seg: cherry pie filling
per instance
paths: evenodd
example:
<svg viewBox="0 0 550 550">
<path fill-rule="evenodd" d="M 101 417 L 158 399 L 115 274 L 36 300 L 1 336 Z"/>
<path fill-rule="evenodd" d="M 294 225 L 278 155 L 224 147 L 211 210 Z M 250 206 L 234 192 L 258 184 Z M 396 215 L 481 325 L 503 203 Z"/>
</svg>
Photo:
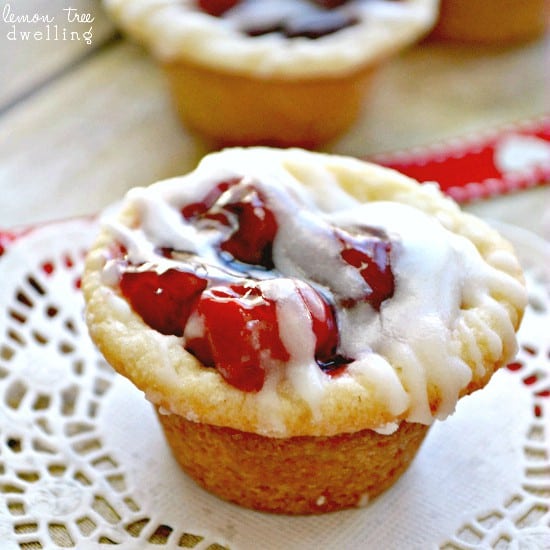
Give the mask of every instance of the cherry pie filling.
<svg viewBox="0 0 550 550">
<path fill-rule="evenodd" d="M 147 325 L 163 334 L 183 337 L 184 347 L 205 366 L 215 368 L 228 383 L 243 391 L 256 392 L 262 389 L 270 369 L 292 361 L 292 353 L 284 343 L 280 328 L 280 308 L 288 297 L 310 325 L 308 333 L 313 335 L 313 355 L 318 367 L 331 376 L 339 375 L 354 358 L 345 356 L 339 349 L 338 308 L 351 308 L 361 300 L 335 295 L 316 283 L 286 276 L 277 270 L 273 256 L 273 246 L 279 230 L 277 220 L 259 186 L 245 178 L 221 181 L 199 201 L 184 206 L 181 210 L 182 223 L 191 224 L 199 230 L 214 231 L 219 236 L 216 246 L 222 268 L 210 269 L 192 252 L 163 247 L 157 250 L 158 262 L 131 264 L 123 246 L 119 247 L 118 260 L 122 267 L 119 283 L 121 293 Z M 394 293 L 394 278 L 391 265 L 392 242 L 384 232 L 367 226 L 344 228 L 333 226 L 330 233 L 338 246 L 341 262 L 357 270 L 367 286 L 362 300 L 376 310 Z"/>
<path fill-rule="evenodd" d="M 306 2 L 299 8 L 295 8 L 289 13 L 282 12 L 271 14 L 273 2 L 268 3 L 257 0 L 251 11 L 250 21 L 243 25 L 242 32 L 250 36 L 259 36 L 271 33 L 279 33 L 289 38 L 302 37 L 310 39 L 316 39 L 357 24 L 360 20 L 354 15 L 338 8 L 349 3 L 348 0 L 313 0 Z M 228 11 L 242 3 L 240 0 L 198 0 L 197 3 L 200 10 L 217 17 L 222 17 Z M 263 16 L 254 22 L 254 15 L 256 11 Z M 265 16 L 269 10 L 269 16 Z"/>
</svg>

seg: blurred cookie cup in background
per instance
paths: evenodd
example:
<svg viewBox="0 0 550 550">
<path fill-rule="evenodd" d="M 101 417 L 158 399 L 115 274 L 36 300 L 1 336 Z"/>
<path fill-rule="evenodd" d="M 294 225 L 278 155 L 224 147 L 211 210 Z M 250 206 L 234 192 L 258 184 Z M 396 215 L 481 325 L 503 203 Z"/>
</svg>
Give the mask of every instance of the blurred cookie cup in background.
<svg viewBox="0 0 550 550">
<path fill-rule="evenodd" d="M 433 25 L 437 11 L 437 0 L 366 0 L 332 1 L 324 0 L 103 0 L 107 11 L 126 33 L 146 46 L 160 63 L 166 75 L 176 109 L 185 126 L 216 146 L 257 144 L 314 148 L 329 142 L 344 133 L 357 119 L 377 68 L 398 52 L 424 35 Z"/>
<path fill-rule="evenodd" d="M 489 0 L 485 1 L 469 0 L 441 0 L 439 16 L 435 26 L 430 34 L 430 38 L 458 43 L 503 46 L 523 43 L 541 37 L 547 30 L 550 17 L 550 3 L 546 0 Z"/>
</svg>

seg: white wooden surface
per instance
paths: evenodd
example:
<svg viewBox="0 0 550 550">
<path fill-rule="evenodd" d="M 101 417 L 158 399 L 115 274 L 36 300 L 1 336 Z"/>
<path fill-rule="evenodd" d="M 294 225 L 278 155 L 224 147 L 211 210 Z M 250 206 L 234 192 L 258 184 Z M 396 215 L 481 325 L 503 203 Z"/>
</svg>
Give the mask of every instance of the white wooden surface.
<svg viewBox="0 0 550 550">
<path fill-rule="evenodd" d="M 185 172 L 193 167 L 207 149 L 177 122 L 162 77 L 149 53 L 121 38 L 103 13 L 98 0 L 11 0 L 0 0 L 0 87 L 0 228 L 93 213 L 119 198 L 128 188 Z M 549 112 L 548 51 L 549 39 L 503 50 L 476 50 L 426 43 L 418 44 L 380 69 L 370 97 L 366 98 L 363 115 L 352 130 L 326 150 L 358 156 L 428 144 Z M 479 203 L 467 208 L 477 213 L 519 225 L 547 236 L 550 229 L 549 192 L 547 187 Z M 92 44 L 79 40 L 22 40 L 19 33 L 14 41 L 12 16 L 32 16 L 36 14 L 55 18 L 50 25 L 81 33 L 92 28 Z M 45 22 L 15 24 L 15 31 L 45 32 Z M 93 17 L 93 23 L 67 22 L 69 6 L 76 13 Z"/>
<path fill-rule="evenodd" d="M 106 43 L 115 35 L 115 29 L 99 7 L 98 0 L 15 0 L 0 2 L 0 26 L 1 30 L 0 45 L 1 82 L 0 93 L 0 109 L 4 108 L 19 98 L 62 72 L 68 67 L 89 55 L 92 55 L 97 48 Z"/>
</svg>

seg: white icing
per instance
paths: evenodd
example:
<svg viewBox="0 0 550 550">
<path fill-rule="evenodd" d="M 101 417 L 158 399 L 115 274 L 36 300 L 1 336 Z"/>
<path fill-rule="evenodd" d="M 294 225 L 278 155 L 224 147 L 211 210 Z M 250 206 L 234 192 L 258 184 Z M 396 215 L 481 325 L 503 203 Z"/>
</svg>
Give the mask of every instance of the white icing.
<svg viewBox="0 0 550 550">
<path fill-rule="evenodd" d="M 228 22 L 237 29 L 246 29 L 252 27 L 268 27 L 273 25 L 282 19 L 286 19 L 308 14 L 317 13 L 321 10 L 312 3 L 305 0 L 243 0 L 223 15 L 223 19 Z"/>
<path fill-rule="evenodd" d="M 437 0 L 403 0 L 399 2 L 379 0 L 352 0 L 340 8 L 361 19 L 358 24 L 318 39 L 297 38 L 289 39 L 276 33 L 251 38 L 239 31 L 240 27 L 257 16 L 263 20 L 272 18 L 273 10 L 289 13 L 305 9 L 313 10 L 310 4 L 301 0 L 278 0 L 269 2 L 266 8 L 264 2 L 248 1 L 227 13 L 223 18 L 213 17 L 198 10 L 195 0 L 104 0 L 105 7 L 124 29 L 137 39 L 148 45 L 162 59 L 185 59 L 213 67 L 260 75 L 330 75 L 341 74 L 370 63 L 380 61 L 390 54 L 415 40 L 433 24 L 436 14 Z"/>
<path fill-rule="evenodd" d="M 302 300 L 298 299 L 294 289 L 294 285 L 290 285 L 290 280 L 286 278 L 284 288 L 277 284 L 278 295 L 270 296 L 268 292 L 265 297 L 277 300 L 277 312 L 279 333 L 282 341 L 291 358 L 286 368 L 288 378 L 291 384 L 298 394 L 307 401 L 315 419 L 317 415 L 319 404 L 322 398 L 324 384 L 328 383 L 326 376 L 312 359 L 315 352 L 316 338 L 312 328 L 312 322 L 309 311 Z"/>
<path fill-rule="evenodd" d="M 388 411 L 396 417 L 404 412 L 409 406 L 410 402 L 410 398 L 403 386 L 395 370 L 383 356 L 377 353 L 369 352 L 364 352 L 356 357 L 355 361 L 347 367 L 347 378 L 338 378 L 333 382 L 342 383 L 349 383 L 352 381 L 366 382 L 376 388 L 376 391 L 382 396 L 382 401 L 389 404 Z"/>
<path fill-rule="evenodd" d="M 382 435 L 390 435 L 396 432 L 399 427 L 399 424 L 395 422 L 391 422 L 384 425 L 374 430 L 378 433 Z"/>
<path fill-rule="evenodd" d="M 121 274 L 121 267 L 119 262 L 111 260 L 107 260 L 101 274 L 101 280 L 103 284 L 107 286 L 114 287 L 118 284 Z"/>
<path fill-rule="evenodd" d="M 257 432 L 261 435 L 271 436 L 274 433 L 285 433 L 285 426 L 280 413 L 281 403 L 276 390 L 282 374 L 280 370 L 274 369 L 267 378 L 261 390 L 255 395 L 247 394 L 245 399 L 257 399 L 262 412 L 262 422 Z"/>
<path fill-rule="evenodd" d="M 316 505 L 320 507 L 321 506 L 325 505 L 327 500 L 325 495 L 322 495 L 318 497 L 316 501 Z"/>
<path fill-rule="evenodd" d="M 185 222 L 180 214 L 182 205 L 202 200 L 211 187 L 228 178 L 243 177 L 261 190 L 279 227 L 273 248 L 275 268 L 285 277 L 276 284 L 261 283 L 265 298 L 276 300 L 279 335 L 291 358 L 287 364 L 276 364 L 267 356 L 267 380 L 262 390 L 250 398 L 259 399 L 265 415 L 264 428 L 268 430 L 281 430 L 277 386 L 283 380 L 308 403 L 314 418 L 319 411 L 326 388 L 333 384 L 361 385 L 382 398 L 393 417 L 426 424 L 452 414 L 460 392 L 470 383 L 473 368 L 477 375 L 483 375 L 484 363 L 478 344 L 482 340 L 491 358 L 511 357 L 515 350 L 514 328 L 506 310 L 492 295 L 506 295 L 520 309 L 525 301 L 524 288 L 512 277 L 496 269 L 486 262 L 469 240 L 448 230 L 435 218 L 410 205 L 381 201 L 361 203 L 343 191 L 326 169 L 321 179 L 326 183 L 317 187 L 296 180 L 293 173 L 303 172 L 304 153 L 298 150 L 277 151 L 255 147 L 251 150 L 232 149 L 207 156 L 192 174 L 130 193 L 125 201 L 139 212 L 141 226 L 131 230 L 116 221 L 106 225 L 130 252 L 133 261 L 154 262 L 160 259 L 152 253 L 155 245 L 172 246 L 189 243 L 189 247 L 211 265 L 207 270 L 226 269 L 210 246 L 220 235 L 212 231 L 198 231 Z M 340 335 L 340 353 L 354 359 L 342 376 L 332 378 L 321 370 L 314 360 L 315 338 L 312 328 L 311 314 L 293 290 L 292 277 L 311 281 L 322 294 L 329 297 L 364 295 L 366 284 L 355 269 L 341 261 L 338 246 L 329 237 L 331 224 L 341 227 L 367 225 L 384 231 L 393 238 L 391 257 L 395 286 L 394 296 L 383 302 L 378 312 L 364 301 L 336 312 Z M 192 316 L 183 337 L 199 336 L 203 330 L 201 320 Z M 493 259 L 500 265 L 513 265 L 513 254 L 502 251 Z M 429 387 L 438 391 L 438 409 L 430 410 Z M 379 433 L 391 433 L 398 427 L 395 422 L 378 426 Z M 341 163 L 350 171 L 357 169 L 358 161 L 342 158 Z M 489 325 L 476 311 L 479 307 L 493 320 Z M 112 267 L 107 266 L 105 280 L 112 280 Z M 313 315 L 322 317 L 322 306 L 313 309 Z M 462 360 L 464 348 L 473 366 Z M 313 161 L 311 173 L 319 169 Z M 265 271 L 255 274 L 266 278 Z"/>
<path fill-rule="evenodd" d="M 195 338 L 199 338 L 203 336 L 205 329 L 204 320 L 202 316 L 195 312 L 193 312 L 190 316 L 187 323 L 186 323 L 184 336 L 186 340 L 190 340 Z"/>
</svg>

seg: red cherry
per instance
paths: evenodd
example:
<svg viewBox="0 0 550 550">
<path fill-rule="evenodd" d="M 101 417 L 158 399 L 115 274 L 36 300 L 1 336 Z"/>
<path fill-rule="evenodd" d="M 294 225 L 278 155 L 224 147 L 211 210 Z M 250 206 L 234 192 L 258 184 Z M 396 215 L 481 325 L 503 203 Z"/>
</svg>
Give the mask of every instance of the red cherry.
<svg viewBox="0 0 550 550">
<path fill-rule="evenodd" d="M 278 280 L 273 279 L 252 284 L 248 284 L 212 287 L 204 291 L 196 307 L 196 313 L 200 318 L 205 331 L 199 336 L 194 336 L 186 340 L 186 349 L 192 353 L 207 366 L 215 366 L 228 383 L 244 391 L 259 391 L 263 387 L 266 376 L 266 370 L 280 362 L 290 361 L 290 356 L 280 337 L 278 325 L 276 300 L 266 298 L 262 290 L 265 285 L 276 285 Z M 315 358 L 320 364 L 333 364 L 338 342 L 338 333 L 335 319 L 331 307 L 311 286 L 299 281 L 294 281 L 294 289 L 310 313 L 313 331 L 316 337 Z"/>
<path fill-rule="evenodd" d="M 314 2 L 322 7 L 330 9 L 334 8 L 346 3 L 348 1 L 346 0 L 314 0 Z"/>
<path fill-rule="evenodd" d="M 279 337 L 275 302 L 265 299 L 259 286 L 242 285 L 216 286 L 204 291 L 196 307 L 196 312 L 202 319 L 204 326 L 204 332 L 202 336 L 192 338 L 186 341 L 186 348 L 206 365 L 215 366 L 228 383 L 244 391 L 259 391 L 263 386 L 266 374 L 263 365 L 272 361 L 289 361 L 289 355 Z"/>
<path fill-rule="evenodd" d="M 311 315 L 312 325 L 312 330 L 316 337 L 315 358 L 320 364 L 328 363 L 334 357 L 339 340 L 337 326 L 333 311 L 328 303 L 314 288 L 307 284 L 296 281 L 296 289 Z"/>
<path fill-rule="evenodd" d="M 182 214 L 190 223 L 195 223 L 205 220 L 210 220 L 232 228 L 230 234 L 220 245 L 221 250 L 230 254 L 232 259 L 249 264 L 262 266 L 268 269 L 273 268 L 272 247 L 278 228 L 275 216 L 267 207 L 263 195 L 252 185 L 245 184 L 237 185 L 241 180 L 229 180 L 218 185 L 200 202 L 187 205 L 182 210 Z"/>
<path fill-rule="evenodd" d="M 312 328 L 316 338 L 315 359 L 319 366 L 324 372 L 332 377 L 336 377 L 342 375 L 345 371 L 347 366 L 352 360 L 338 353 L 337 349 L 339 342 L 339 334 L 336 319 L 332 308 L 326 300 L 309 285 L 302 283 L 297 289 L 312 315 Z"/>
<path fill-rule="evenodd" d="M 219 183 L 199 202 L 188 204 L 181 209 L 181 212 L 185 219 L 190 221 L 200 219 L 205 216 L 224 192 L 234 185 L 238 183 L 241 179 L 231 179 Z"/>
<path fill-rule="evenodd" d="M 129 269 L 122 274 L 120 281 L 120 289 L 133 308 L 150 327 L 164 334 L 169 334 L 181 336 L 190 313 L 201 293 L 205 289 L 207 282 L 192 272 L 181 269 L 170 269 L 160 273 L 150 270 L 144 271 Z"/>
<path fill-rule="evenodd" d="M 266 206 L 263 196 L 252 186 L 246 186 L 227 203 L 223 205 L 224 210 L 234 215 L 236 219 L 236 227 L 228 239 L 221 244 L 221 249 L 229 253 L 238 261 L 250 264 L 260 265 L 269 269 L 274 267 L 272 257 L 272 247 L 278 228 L 274 215 Z"/>
<path fill-rule="evenodd" d="M 394 279 L 391 267 L 390 255 L 392 248 L 391 242 L 372 232 L 367 229 L 360 229 L 358 233 L 351 233 L 338 227 L 335 232 L 337 238 L 343 247 L 340 253 L 343 260 L 350 265 L 358 269 L 362 277 L 371 289 L 365 300 L 377 310 L 379 310 L 382 302 L 394 294 Z"/>
<path fill-rule="evenodd" d="M 221 16 L 225 12 L 239 3 L 240 0 L 198 0 L 198 4 L 201 10 L 206 12 L 214 16 Z"/>
</svg>

